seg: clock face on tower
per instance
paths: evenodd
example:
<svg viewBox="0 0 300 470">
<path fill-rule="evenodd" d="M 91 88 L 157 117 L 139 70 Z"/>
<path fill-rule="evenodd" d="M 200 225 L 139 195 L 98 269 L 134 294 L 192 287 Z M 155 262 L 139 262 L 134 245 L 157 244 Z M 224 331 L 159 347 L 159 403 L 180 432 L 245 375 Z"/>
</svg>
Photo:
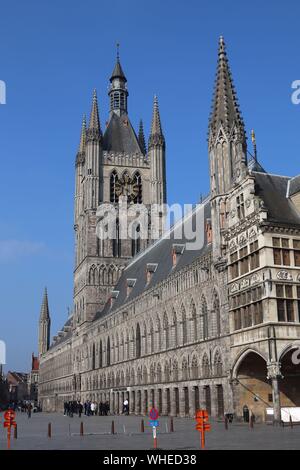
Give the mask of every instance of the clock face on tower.
<svg viewBox="0 0 300 470">
<path fill-rule="evenodd" d="M 116 182 L 115 189 L 116 194 L 119 198 L 121 196 L 125 196 L 130 200 L 134 200 L 137 196 L 139 192 L 139 185 L 127 174 L 125 174 L 122 178 Z"/>
</svg>

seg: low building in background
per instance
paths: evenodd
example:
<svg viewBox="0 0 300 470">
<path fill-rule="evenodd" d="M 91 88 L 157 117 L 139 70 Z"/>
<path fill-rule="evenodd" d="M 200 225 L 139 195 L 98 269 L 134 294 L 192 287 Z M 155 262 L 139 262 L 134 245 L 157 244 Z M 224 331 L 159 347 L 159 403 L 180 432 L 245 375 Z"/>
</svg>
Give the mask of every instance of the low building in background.
<svg viewBox="0 0 300 470">
<path fill-rule="evenodd" d="M 9 397 L 9 402 L 15 402 L 27 400 L 29 399 L 28 392 L 28 373 L 9 371 L 6 376 L 6 380 L 8 385 Z"/>
</svg>

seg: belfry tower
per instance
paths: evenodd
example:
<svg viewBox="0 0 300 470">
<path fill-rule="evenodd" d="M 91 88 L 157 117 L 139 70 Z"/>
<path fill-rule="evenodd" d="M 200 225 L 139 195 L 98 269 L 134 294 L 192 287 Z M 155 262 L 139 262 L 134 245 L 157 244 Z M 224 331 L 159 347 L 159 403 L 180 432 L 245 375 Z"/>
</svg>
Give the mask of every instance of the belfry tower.
<svg viewBox="0 0 300 470">
<path fill-rule="evenodd" d="M 128 219 L 127 238 L 120 228 L 119 211 L 121 201 L 132 213 L 141 205 L 149 211 L 152 204 L 163 204 L 166 200 L 165 155 L 165 141 L 162 130 L 157 97 L 154 101 L 153 116 L 148 151 L 146 147 L 143 124 L 140 120 L 138 133 L 135 132 L 128 115 L 128 96 L 127 79 L 121 65 L 118 51 L 114 69 L 110 78 L 109 95 L 109 114 L 105 129 L 101 128 L 98 105 L 97 94 L 94 90 L 89 125 L 83 117 L 78 153 L 76 158 L 75 197 L 75 216 L 74 220 L 75 236 L 74 307 L 74 326 L 77 327 L 94 318 L 96 314 L 102 310 L 129 259 L 147 246 L 151 237 L 151 226 L 147 228 L 147 236 L 142 238 L 140 225 Z M 96 229 L 99 219 L 97 209 L 106 203 L 114 206 L 117 215 L 115 233 L 111 239 L 97 236 Z"/>
</svg>

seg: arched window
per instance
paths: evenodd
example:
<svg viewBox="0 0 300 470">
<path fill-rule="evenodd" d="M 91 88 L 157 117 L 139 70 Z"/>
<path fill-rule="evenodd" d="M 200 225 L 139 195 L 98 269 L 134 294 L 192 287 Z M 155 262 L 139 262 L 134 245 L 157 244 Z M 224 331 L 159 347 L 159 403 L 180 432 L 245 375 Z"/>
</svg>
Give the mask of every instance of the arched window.
<svg viewBox="0 0 300 470">
<path fill-rule="evenodd" d="M 173 381 L 178 381 L 178 364 L 177 360 L 174 360 L 173 365 Z"/>
<path fill-rule="evenodd" d="M 120 228 L 119 219 L 116 220 L 115 234 L 115 238 L 113 238 L 112 243 L 113 253 L 113 257 L 120 257 L 121 255 L 121 247 Z"/>
<path fill-rule="evenodd" d="M 141 335 L 140 326 L 138 322 L 136 329 L 136 358 L 140 358 L 141 356 Z"/>
<path fill-rule="evenodd" d="M 192 299 L 191 304 L 190 310 L 191 318 L 191 337 L 193 341 L 196 341 L 198 338 L 198 333 L 197 316 L 196 307 L 194 302 Z"/>
<path fill-rule="evenodd" d="M 165 349 L 168 349 L 170 347 L 169 340 L 169 327 L 167 314 L 168 313 L 164 312 L 163 323 L 164 337 L 164 341 Z"/>
<path fill-rule="evenodd" d="M 220 336 L 221 331 L 220 312 L 220 305 L 218 293 L 214 292 L 213 305 L 214 316 L 215 324 L 215 330 L 216 336 Z"/>
<path fill-rule="evenodd" d="M 110 366 L 111 360 L 111 354 L 110 343 L 110 339 L 108 336 L 107 343 L 107 352 L 106 350 L 107 358 L 107 366 Z"/>
<path fill-rule="evenodd" d="M 170 369 L 169 362 L 166 361 L 165 363 L 164 370 L 164 378 L 165 382 L 169 382 L 170 380 Z"/>
<path fill-rule="evenodd" d="M 186 312 L 184 307 L 182 304 L 181 308 L 182 326 L 182 344 L 186 344 L 187 342 L 187 325 Z"/>
<path fill-rule="evenodd" d="M 95 344 L 93 344 L 92 349 L 92 370 L 95 370 Z"/>
<path fill-rule="evenodd" d="M 142 181 L 141 176 L 139 172 L 136 172 L 133 177 L 133 185 L 134 183 L 135 193 L 136 193 L 133 199 L 133 202 L 136 203 L 142 203 Z"/>
<path fill-rule="evenodd" d="M 102 340 L 100 340 L 99 351 L 99 367 L 102 368 L 103 366 L 103 355 L 102 344 Z"/>
<path fill-rule="evenodd" d="M 223 372 L 223 368 L 222 359 L 219 351 L 217 351 L 215 355 L 214 362 L 214 374 L 217 376 L 222 376 Z"/>
<path fill-rule="evenodd" d="M 203 377 L 208 377 L 210 376 L 210 372 L 209 361 L 207 354 L 204 354 L 202 361 L 202 371 Z"/>
<path fill-rule="evenodd" d="M 174 334 L 173 335 L 174 339 L 174 343 L 173 346 L 176 347 L 177 347 L 178 343 L 178 332 L 177 317 L 175 309 L 173 308 L 172 312 L 173 316 L 173 330 Z"/>
<path fill-rule="evenodd" d="M 150 339 L 150 353 L 153 353 L 154 351 L 154 330 L 152 320 L 151 320 L 149 333 Z"/>
<path fill-rule="evenodd" d="M 198 361 L 196 356 L 194 356 L 192 360 L 191 370 L 192 374 L 192 379 L 198 379 L 199 377 L 199 370 Z"/>
<path fill-rule="evenodd" d="M 141 248 L 140 229 L 140 224 L 136 225 L 133 224 L 131 237 L 132 251 L 132 256 L 134 256 L 139 253 Z"/>
<path fill-rule="evenodd" d="M 184 358 L 182 362 L 182 380 L 188 380 L 188 364 L 186 358 Z"/>
<path fill-rule="evenodd" d="M 110 180 L 110 202 L 114 203 L 118 203 L 118 197 L 116 193 L 116 188 L 118 180 L 118 176 L 116 171 L 115 170 L 111 173 Z"/>
<path fill-rule="evenodd" d="M 157 382 L 160 383 L 162 382 L 162 371 L 160 363 L 157 364 L 157 369 L 156 374 Z"/>
<path fill-rule="evenodd" d="M 206 299 L 203 296 L 201 302 L 202 304 L 201 309 L 202 307 L 202 323 L 203 339 L 207 339 L 208 337 L 208 312 Z"/>
</svg>

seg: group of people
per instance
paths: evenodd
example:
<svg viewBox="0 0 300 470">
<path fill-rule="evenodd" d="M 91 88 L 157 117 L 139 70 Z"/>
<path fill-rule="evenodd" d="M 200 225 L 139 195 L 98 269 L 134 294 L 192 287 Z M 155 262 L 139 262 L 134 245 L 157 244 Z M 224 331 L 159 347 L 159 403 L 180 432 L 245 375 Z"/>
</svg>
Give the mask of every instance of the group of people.
<svg viewBox="0 0 300 470">
<path fill-rule="evenodd" d="M 110 409 L 109 402 L 104 402 L 106 403 L 101 402 L 98 404 L 88 400 L 82 404 L 79 399 L 78 401 L 70 401 L 64 403 L 64 416 L 74 417 L 72 416 L 77 413 L 80 418 L 83 412 L 87 416 L 97 416 L 95 415 L 104 416 L 108 416 Z"/>
</svg>

